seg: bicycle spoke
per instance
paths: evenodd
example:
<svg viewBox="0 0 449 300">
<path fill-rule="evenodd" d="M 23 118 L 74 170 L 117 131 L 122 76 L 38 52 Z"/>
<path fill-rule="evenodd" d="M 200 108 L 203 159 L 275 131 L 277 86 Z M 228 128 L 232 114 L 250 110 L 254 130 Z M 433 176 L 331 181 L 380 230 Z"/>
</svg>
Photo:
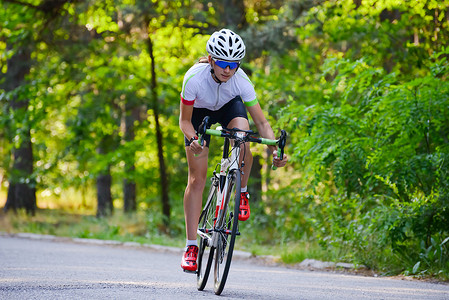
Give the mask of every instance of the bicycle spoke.
<svg viewBox="0 0 449 300">
<path fill-rule="evenodd" d="M 216 180 L 212 179 L 212 184 L 207 198 L 206 203 L 201 214 L 198 227 L 199 239 L 199 250 L 197 262 L 198 266 L 197 275 L 197 286 L 198 290 L 203 290 L 207 282 L 212 264 L 213 258 L 214 249 L 210 243 L 213 233 L 213 229 L 215 217 L 215 205 L 217 197 L 217 184 Z M 209 249 L 209 252 L 206 250 Z"/>
<path fill-rule="evenodd" d="M 228 176 L 229 184 L 225 198 L 227 202 L 225 204 L 226 209 L 225 210 L 226 213 L 222 216 L 220 232 L 217 233 L 219 237 L 217 246 L 214 257 L 214 290 L 215 294 L 220 295 L 225 285 L 229 271 L 232 257 L 237 230 L 238 219 L 237 217 L 239 209 L 239 192 L 236 196 L 235 190 L 240 190 L 240 172 L 237 170 Z"/>
<path fill-rule="evenodd" d="M 218 164 L 214 172 L 214 177 L 224 194 L 219 196 L 221 201 L 223 199 L 224 203 L 215 199 L 213 203 L 222 209 L 209 222 L 204 220 L 203 227 L 197 232 L 203 241 L 200 245 L 200 263 L 201 269 L 198 276 L 198 288 L 204 288 L 205 282 L 202 269 L 205 264 L 202 260 L 206 246 L 211 246 L 211 250 L 205 274 L 209 275 L 210 262 L 213 254 L 214 268 L 214 290 L 215 294 L 220 295 L 225 285 L 231 263 L 236 235 L 240 235 L 238 228 L 238 220 L 240 201 L 241 177 L 241 171 L 245 157 L 245 151 L 242 152 L 242 145 L 248 142 L 258 143 L 266 145 L 278 146 L 279 156 L 282 161 L 287 136 L 285 131 L 281 131 L 281 136 L 278 140 L 263 138 L 256 133 L 250 130 L 243 130 L 236 128 L 228 129 L 230 128 L 210 129 L 211 121 L 209 116 L 206 116 L 199 128 L 198 132 L 200 136 L 211 135 L 224 138 L 223 153 L 221 163 Z M 208 238 L 213 236 L 213 242 L 209 243 L 203 242 L 212 240 Z M 215 208 L 209 210 L 215 212 Z M 231 147 L 231 140 L 233 144 Z"/>
</svg>

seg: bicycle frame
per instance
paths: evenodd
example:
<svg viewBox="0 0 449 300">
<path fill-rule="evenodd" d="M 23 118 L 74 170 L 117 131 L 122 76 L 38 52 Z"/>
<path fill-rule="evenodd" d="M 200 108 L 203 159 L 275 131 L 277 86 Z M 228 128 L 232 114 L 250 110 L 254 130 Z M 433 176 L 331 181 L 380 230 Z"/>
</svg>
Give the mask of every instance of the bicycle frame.
<svg viewBox="0 0 449 300">
<path fill-rule="evenodd" d="M 214 292 L 218 295 L 222 292 L 229 272 L 236 236 L 240 235 L 238 223 L 238 219 L 240 204 L 240 196 L 242 169 L 244 165 L 244 158 L 241 154 L 242 146 L 247 142 L 253 142 L 268 145 L 278 145 L 278 155 L 282 161 L 286 137 L 286 132 L 281 130 L 281 137 L 277 140 L 261 138 L 255 133 L 249 130 L 229 129 L 225 128 L 213 130 L 208 128 L 209 117 L 205 117 L 198 131 L 202 143 L 205 134 L 225 138 L 222 157 L 219 167 L 219 175 L 216 168 L 213 173 L 212 180 L 207 199 L 199 219 L 197 233 L 200 238 L 199 246 L 197 280 L 198 290 L 204 290 L 213 263 L 214 265 Z M 210 247 L 209 258 L 204 260 L 206 247 Z M 233 144 L 230 151 L 231 140 Z"/>
<path fill-rule="evenodd" d="M 234 145 L 231 151 L 231 156 L 229 156 L 229 152 L 230 142 L 229 138 L 225 138 L 223 153 L 220 165 L 220 170 L 218 180 L 218 191 L 215 215 L 216 220 L 212 231 L 218 231 L 222 226 L 223 218 L 226 213 L 227 203 L 230 199 L 225 199 L 226 193 L 229 187 L 229 179 L 231 179 L 227 176 L 233 172 L 240 172 L 239 164 L 242 140 L 234 140 Z M 197 233 L 204 238 L 208 240 L 208 246 L 217 247 L 218 238 L 218 234 L 212 234 L 212 237 L 203 232 L 198 229 Z M 244 133 L 239 131 L 237 136 L 239 139 L 243 139 Z M 221 233 L 229 234 L 226 231 Z M 217 180 L 215 176 L 213 177 Z"/>
</svg>

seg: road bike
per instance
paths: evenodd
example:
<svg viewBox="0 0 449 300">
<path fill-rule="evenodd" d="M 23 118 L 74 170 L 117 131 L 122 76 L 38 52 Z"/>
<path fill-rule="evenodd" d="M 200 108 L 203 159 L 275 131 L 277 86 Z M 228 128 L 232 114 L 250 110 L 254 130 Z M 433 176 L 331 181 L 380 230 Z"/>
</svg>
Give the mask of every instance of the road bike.
<svg viewBox="0 0 449 300">
<path fill-rule="evenodd" d="M 199 251 L 197 261 L 198 266 L 197 275 L 197 288 L 201 291 L 205 288 L 212 266 L 214 266 L 214 293 L 220 295 L 224 288 L 230 268 L 236 236 L 240 235 L 238 224 L 238 220 L 240 201 L 241 178 L 243 171 L 245 150 L 241 146 L 247 142 L 253 142 L 268 145 L 278 146 L 278 156 L 282 161 L 286 139 L 286 132 L 282 129 L 280 138 L 276 140 L 261 138 L 254 132 L 250 130 L 230 129 L 224 128 L 210 129 L 209 117 L 205 117 L 198 131 L 202 143 L 205 134 L 224 138 L 223 154 L 221 161 L 214 170 L 211 179 L 211 184 L 206 201 L 200 216 L 197 232 L 199 240 Z"/>
</svg>

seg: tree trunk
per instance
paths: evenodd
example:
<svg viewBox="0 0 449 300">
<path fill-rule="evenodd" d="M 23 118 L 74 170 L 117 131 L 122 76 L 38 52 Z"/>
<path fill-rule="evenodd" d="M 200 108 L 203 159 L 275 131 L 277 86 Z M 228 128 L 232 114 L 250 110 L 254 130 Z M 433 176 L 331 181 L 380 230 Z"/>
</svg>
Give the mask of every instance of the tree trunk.
<svg viewBox="0 0 449 300">
<path fill-rule="evenodd" d="M 19 146 L 13 148 L 12 152 L 14 160 L 12 170 L 9 176 L 9 184 L 7 200 L 4 209 L 5 212 L 12 208 L 14 210 L 24 208 L 28 214 L 34 215 L 36 207 L 35 181 L 33 178 L 33 156 L 30 129 L 30 122 L 28 118 L 28 112 L 29 99 L 18 99 L 16 95 L 10 102 L 10 106 L 14 114 L 15 121 L 23 126 L 20 128 L 10 128 L 14 136 L 18 136 L 20 140 Z M 31 64 L 31 51 L 25 46 L 20 49 L 8 60 L 7 67 L 8 67 L 5 79 L 4 88 L 6 92 L 11 92 L 25 83 L 25 76 L 29 73 Z"/>
<path fill-rule="evenodd" d="M 221 13 L 219 14 L 221 17 L 221 23 L 226 27 L 236 28 L 241 29 L 245 27 L 246 23 L 246 19 L 245 14 L 246 16 L 244 1 L 236 0 L 223 0 L 223 4 L 220 9 Z"/>
<path fill-rule="evenodd" d="M 128 213 L 131 212 L 135 212 L 137 207 L 136 202 L 136 184 L 134 180 L 124 179 L 123 182 L 124 204 L 124 212 Z M 126 166 L 124 167 L 129 171 L 134 172 L 135 168 L 133 165 L 131 170 Z"/>
<path fill-rule="evenodd" d="M 164 223 L 167 227 L 169 225 L 170 217 L 170 211 L 171 209 L 169 201 L 168 190 L 168 178 L 165 164 L 163 148 L 163 138 L 161 128 L 159 121 L 159 107 L 157 91 L 157 85 L 155 67 L 155 60 L 153 50 L 153 46 L 151 38 L 148 33 L 147 41 L 148 45 L 148 49 L 151 60 L 151 77 L 152 101 L 154 114 L 156 133 L 156 139 L 158 151 L 159 168 L 161 189 L 161 198 L 162 210 L 164 218 Z"/>
<path fill-rule="evenodd" d="M 161 129 L 159 122 L 159 113 L 155 112 L 156 131 L 156 135 L 158 150 L 158 157 L 160 169 L 160 177 L 161 189 L 162 193 L 161 196 L 162 206 L 162 210 L 164 217 L 164 222 L 167 226 L 169 224 L 171 207 L 170 206 L 168 194 L 168 178 L 165 163 L 163 149 L 163 139 Z"/>
<path fill-rule="evenodd" d="M 98 174 L 96 183 L 97 187 L 97 217 L 101 217 L 108 216 L 112 215 L 113 211 L 112 192 L 111 194 L 112 177 L 110 173 L 110 167 L 109 165 L 99 174 Z M 99 154 L 103 154 L 108 153 L 111 145 L 112 137 L 110 136 L 105 136 L 100 143 L 100 145 L 97 150 Z"/>
<path fill-rule="evenodd" d="M 128 157 L 127 155 L 125 162 L 125 178 L 123 182 L 124 212 L 132 212 L 136 211 L 136 184 L 134 180 L 135 164 L 135 154 L 134 152 Z M 134 124 L 139 118 L 140 109 L 131 101 L 128 98 L 125 107 L 125 133 L 124 137 L 126 142 L 130 142 L 134 140 L 135 136 L 134 129 Z"/>
<path fill-rule="evenodd" d="M 261 200 L 262 188 L 262 180 L 261 171 L 263 166 L 260 162 L 261 158 L 262 159 L 260 155 L 254 155 L 253 159 L 253 163 L 250 174 L 248 189 L 249 192 L 251 197 L 250 199 L 251 203 L 259 202 Z"/>
<path fill-rule="evenodd" d="M 113 211 L 111 188 L 112 178 L 108 168 L 106 173 L 97 176 L 97 217 L 101 217 L 108 216 L 112 215 Z"/>
<path fill-rule="evenodd" d="M 7 195 L 7 199 L 4 208 L 2 209 L 6 212 L 12 209 L 15 213 L 19 207 L 18 208 L 18 204 L 16 200 L 15 192 L 16 188 L 14 183 L 10 182 L 9 183 L 8 191 Z"/>
</svg>

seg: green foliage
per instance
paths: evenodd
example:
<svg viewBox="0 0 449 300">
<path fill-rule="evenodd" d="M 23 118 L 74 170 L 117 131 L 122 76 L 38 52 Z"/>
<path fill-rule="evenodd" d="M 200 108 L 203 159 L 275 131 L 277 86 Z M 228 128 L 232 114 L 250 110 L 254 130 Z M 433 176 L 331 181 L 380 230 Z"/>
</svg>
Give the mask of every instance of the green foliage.
<svg viewBox="0 0 449 300">
<path fill-rule="evenodd" d="M 105 240 L 114 240 L 124 242 L 135 242 L 143 244 L 156 244 L 181 247 L 185 241 L 181 238 L 182 229 L 175 227 L 169 232 L 162 231 L 161 225 L 162 223 L 161 214 L 154 212 L 143 212 L 127 214 L 116 212 L 113 217 L 105 218 L 98 218 L 93 215 L 84 215 L 69 213 L 56 209 L 49 210 L 40 210 L 36 216 L 31 216 L 20 213 L 15 215 L 13 214 L 6 215 L 0 212 L 0 222 L 4 231 L 11 234 L 18 233 L 29 232 L 38 234 L 51 235 L 74 238 L 98 239 Z"/>
<path fill-rule="evenodd" d="M 391 256 L 396 254 L 401 263 L 396 262 L 397 268 L 415 266 L 418 261 L 428 274 L 449 274 L 444 257 L 448 255 L 447 249 L 442 242 L 449 233 L 447 228 L 448 218 L 447 148 L 448 118 L 445 108 L 449 102 L 449 84 L 440 73 L 433 71 L 447 68 L 445 56 L 448 52 L 434 54 L 426 76 L 414 78 L 404 82 L 394 72 L 386 75 L 380 69 L 371 67 L 362 60 L 352 62 L 346 59 L 329 58 L 323 66 L 323 77 L 329 74 L 333 77 L 323 92 L 328 100 L 323 106 L 300 109 L 306 122 L 302 129 L 304 138 L 295 153 L 312 172 L 315 191 L 322 200 L 316 202 L 318 214 L 315 225 L 321 232 L 315 236 L 320 239 L 324 247 L 333 247 L 342 250 L 342 258 L 351 259 L 372 267 L 381 268 L 392 264 Z M 334 195 L 327 196 L 320 192 L 323 185 L 326 190 L 334 190 Z M 380 262 L 379 257 L 390 257 L 389 261 Z M 430 266 L 439 266 L 436 271 Z"/>
<path fill-rule="evenodd" d="M 253 217 L 243 228 L 251 243 L 285 247 L 300 245 L 294 251 L 283 254 L 285 260 L 292 262 L 306 257 L 301 250 L 312 244 L 306 255 L 363 264 L 383 272 L 448 277 L 449 171 L 449 117 L 447 108 L 449 101 L 448 1 L 245 1 L 246 19 L 238 24 L 225 24 L 226 10 L 221 1 L 108 1 L 66 2 L 51 19 L 39 6 L 40 1 L 33 1 L 28 5 L 2 0 L 0 14 L 0 62 L 2 75 L 8 72 L 7 60 L 24 47 L 31 52 L 32 64 L 25 84 L 8 93 L 0 88 L 0 175 L 9 180 L 12 160 L 10 150 L 22 141 L 25 128 L 31 128 L 34 159 L 34 175 L 38 191 L 59 196 L 72 189 L 90 190 L 97 175 L 109 169 L 113 177 L 113 198 L 116 206 L 122 206 L 122 180 L 128 179 L 136 181 L 139 211 L 158 211 L 160 190 L 154 112 L 159 109 L 167 168 L 173 219 L 170 229 L 174 235 L 183 233 L 182 200 L 187 173 L 182 134 L 178 128 L 179 94 L 184 72 L 205 53 L 204 45 L 210 33 L 221 27 L 238 28 L 247 45 L 248 55 L 241 67 L 251 75 L 261 104 L 275 132 L 282 128 L 289 132 L 287 150 L 290 163 L 286 170 L 262 171 L 266 191 L 254 207 Z M 98 234 L 85 227 L 74 235 L 83 237 L 118 238 L 126 229 L 113 221 L 97 220 Z M 139 109 L 132 138 L 123 129 L 126 120 L 134 109 Z M 10 105 L 12 97 L 29 100 L 28 110 L 12 112 Z M 156 71 L 156 91 L 152 90 L 151 59 L 147 37 L 151 37 Z M 163 223 L 160 215 L 152 213 L 146 226 L 156 228 Z M 37 221 L 30 230 L 40 232 L 45 226 Z M 212 150 L 210 162 L 221 153 L 219 148 Z M 149 232 L 161 238 L 160 233 Z M 263 153 L 259 147 L 254 152 Z"/>
<path fill-rule="evenodd" d="M 447 223 L 447 138 L 449 134 L 447 108 L 448 100 L 447 67 L 447 40 L 441 38 L 439 33 L 448 31 L 444 7 L 448 2 L 428 2 L 422 6 L 390 1 L 362 2 L 361 7 L 355 7 L 352 1 L 331 1 L 311 8 L 295 22 L 303 26 L 296 37 L 302 37 L 296 49 L 283 48 L 286 53 L 255 62 L 255 86 L 262 86 L 263 104 L 270 109 L 270 116 L 288 128 L 290 159 L 303 174 L 281 191 L 270 194 L 267 205 L 272 211 L 258 225 L 268 224 L 267 229 L 282 233 L 280 241 L 285 238 L 319 240 L 322 246 L 338 258 L 357 262 L 388 273 L 410 270 L 420 261 L 422 274 L 438 274 L 446 278 L 449 271 L 443 260 L 431 262 L 438 268 L 424 267 L 421 257 L 439 250 L 447 256 L 447 248 L 440 246 L 448 234 Z M 435 13 L 441 18 L 430 25 L 429 21 L 434 19 Z"/>
</svg>

